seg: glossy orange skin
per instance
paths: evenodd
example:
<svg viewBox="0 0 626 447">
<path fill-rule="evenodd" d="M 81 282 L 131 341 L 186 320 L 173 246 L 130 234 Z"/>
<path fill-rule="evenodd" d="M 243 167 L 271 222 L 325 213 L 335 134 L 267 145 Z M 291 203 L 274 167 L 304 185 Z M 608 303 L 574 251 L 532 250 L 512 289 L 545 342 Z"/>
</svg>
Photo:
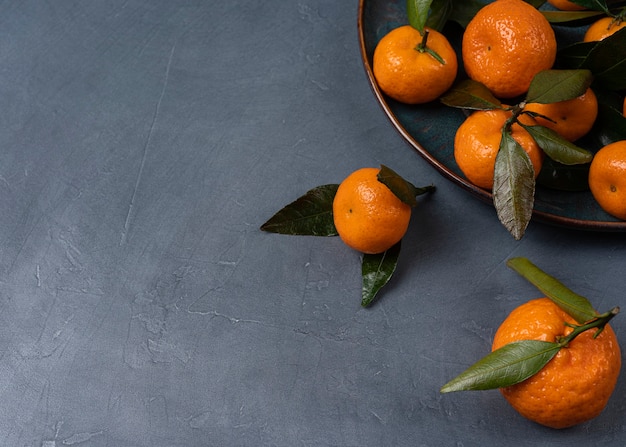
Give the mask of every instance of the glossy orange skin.
<svg viewBox="0 0 626 447">
<path fill-rule="evenodd" d="M 616 21 L 611 17 L 604 17 L 590 25 L 583 38 L 584 42 L 600 41 L 613 34 L 622 28 L 626 27 L 626 21 Z"/>
<path fill-rule="evenodd" d="M 561 349 L 551 361 L 535 375 L 518 384 L 501 389 L 503 396 L 521 415 L 540 424 L 557 429 L 565 428 L 591 420 L 600 414 L 607 404 L 616 384 L 621 367 L 621 351 L 614 332 L 608 324 L 601 334 L 594 339 L 595 330 L 589 330 L 579 335 L 565 348 Z M 564 323 L 578 324 L 547 297 L 525 303 L 512 311 L 498 329 L 494 337 L 492 351 L 509 343 L 520 340 L 540 340 L 552 342 L 557 341 L 557 337 L 569 334 L 573 330 Z"/>
<path fill-rule="evenodd" d="M 502 129 L 506 121 L 512 114 L 500 109 L 480 111 L 473 112 L 459 127 L 455 135 L 454 146 L 454 156 L 457 164 L 467 179 L 473 184 L 484 189 L 492 189 L 493 185 L 495 162 L 502 136 Z M 539 173 L 545 155 L 528 132 L 515 123 L 511 129 L 513 138 L 521 145 L 529 156 L 535 172 L 535 178 Z"/>
<path fill-rule="evenodd" d="M 349 175 L 339 186 L 333 202 L 333 217 L 335 226 L 340 237 L 345 244 L 358 251 L 368 254 L 382 253 L 400 241 L 408 229 L 411 213 L 411 207 L 403 202 L 385 185 L 377 179 L 379 168 L 362 168 Z"/>
<path fill-rule="evenodd" d="M 568 0 L 548 0 L 548 4 L 549 3 L 558 9 L 564 11 L 580 11 L 585 10 L 585 7 L 583 7 L 572 2 Z"/>
<path fill-rule="evenodd" d="M 522 0 L 497 0 L 486 5 L 474 16 L 465 29 L 462 42 L 462 56 L 466 72 L 470 78 L 482 83 L 498 98 L 513 98 L 526 92 L 533 77 L 540 71 L 551 68 L 555 61 L 557 46 L 554 32 L 550 24 L 538 10 Z"/>
<path fill-rule="evenodd" d="M 373 73 L 378 85 L 383 92 L 397 101 L 409 104 L 418 104 L 430 102 L 436 99 L 451 87 L 456 78 L 458 67 L 458 63 L 456 53 L 444 35 L 430 28 L 425 28 L 428 32 L 427 46 L 437 53 L 443 60 L 443 64 L 436 60 L 433 56 L 426 52 L 421 52 L 416 49 L 423 39 L 422 35 L 413 27 L 406 25 L 393 30 L 383 37 L 376 47 L 373 56 Z"/>
<path fill-rule="evenodd" d="M 626 220 L 626 140 L 622 140 L 606 145 L 595 154 L 590 166 L 589 175 L 589 186 L 594 198 L 602 208 L 608 213 L 621 220 Z"/>
<path fill-rule="evenodd" d="M 564 138 L 572 142 L 577 140 L 588 133 L 594 124 L 598 114 L 598 102 L 595 93 L 589 88 L 584 94 L 574 99 L 548 104 L 531 103 L 527 104 L 524 110 L 538 113 L 548 117 L 553 121 L 544 118 L 538 117 L 536 119 L 537 124 L 550 128 L 558 133 Z"/>
</svg>

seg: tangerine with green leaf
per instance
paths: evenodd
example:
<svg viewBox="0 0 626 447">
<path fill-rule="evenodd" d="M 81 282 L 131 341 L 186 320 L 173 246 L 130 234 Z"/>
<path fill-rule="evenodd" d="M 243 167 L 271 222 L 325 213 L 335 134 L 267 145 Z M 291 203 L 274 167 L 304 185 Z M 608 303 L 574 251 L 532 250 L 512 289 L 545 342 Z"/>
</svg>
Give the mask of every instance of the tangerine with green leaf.
<svg viewBox="0 0 626 447">
<path fill-rule="evenodd" d="M 430 102 L 436 99 L 451 87 L 456 78 L 458 67 L 458 63 L 456 53 L 446 37 L 436 30 L 425 27 L 423 34 L 415 28 L 409 25 L 405 25 L 392 30 L 382 38 L 375 48 L 373 58 L 373 71 L 377 84 L 383 92 L 392 98 L 403 103 L 412 104 L 420 104 Z"/>
<path fill-rule="evenodd" d="M 583 332 L 565 346 L 535 375 L 517 384 L 500 389 L 501 393 L 513 408 L 523 416 L 533 421 L 546 426 L 559 429 L 569 427 L 591 420 L 600 414 L 606 406 L 615 387 L 621 367 L 621 352 L 616 336 L 610 325 L 606 324 L 598 336 L 593 329 Z M 510 343 L 522 340 L 538 340 L 550 342 L 557 342 L 572 332 L 576 321 L 548 298 L 540 298 L 523 304 L 512 311 L 499 327 L 494 337 L 492 349 L 494 351 Z"/>
<path fill-rule="evenodd" d="M 399 242 L 407 231 L 412 210 L 410 205 L 406 204 L 383 183 L 378 178 L 379 168 L 361 168 L 351 174 L 340 183 L 334 198 L 332 207 L 334 223 L 338 234 L 345 244 L 358 251 L 368 254 L 375 254 L 384 252 Z"/>
<path fill-rule="evenodd" d="M 524 107 L 524 111 L 536 114 L 535 119 L 538 124 L 553 130 L 570 142 L 576 141 L 588 133 L 592 128 L 596 120 L 598 113 L 598 103 L 596 95 L 591 88 L 588 88 L 585 93 L 573 99 L 544 104 L 540 103 L 529 103 Z"/>
<path fill-rule="evenodd" d="M 455 135 L 454 144 L 454 156 L 457 164 L 465 176 L 472 184 L 485 189 L 492 189 L 496 159 L 502 138 L 502 132 L 506 122 L 513 114 L 509 111 L 498 109 L 474 111 L 459 127 Z M 512 124 L 511 129 L 511 134 L 514 140 L 518 142 L 529 156 L 534 169 L 535 178 L 539 173 L 544 160 L 544 153 L 527 131 L 517 124 Z M 529 120 L 522 114 L 519 120 Z"/>
</svg>

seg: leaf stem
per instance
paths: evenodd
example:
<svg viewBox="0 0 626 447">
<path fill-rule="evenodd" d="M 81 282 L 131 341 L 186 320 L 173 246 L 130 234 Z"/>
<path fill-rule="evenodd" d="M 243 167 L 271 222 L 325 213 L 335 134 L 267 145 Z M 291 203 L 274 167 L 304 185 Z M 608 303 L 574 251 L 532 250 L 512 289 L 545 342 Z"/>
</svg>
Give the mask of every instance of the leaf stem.
<svg viewBox="0 0 626 447">
<path fill-rule="evenodd" d="M 585 331 L 596 328 L 598 328 L 593 337 L 594 338 L 598 337 L 608 322 L 620 312 L 620 308 L 616 306 L 611 310 L 584 324 L 579 326 L 575 325 L 568 325 L 574 328 L 574 329 L 569 335 L 557 338 L 557 343 L 562 347 L 566 347 L 572 340 Z"/>
<path fill-rule="evenodd" d="M 445 65 L 445 60 L 435 51 L 431 48 L 427 46 L 428 36 L 429 36 L 429 32 L 426 28 L 422 35 L 422 39 L 420 43 L 415 47 L 415 50 L 421 53 L 427 53 L 443 65 Z"/>
</svg>

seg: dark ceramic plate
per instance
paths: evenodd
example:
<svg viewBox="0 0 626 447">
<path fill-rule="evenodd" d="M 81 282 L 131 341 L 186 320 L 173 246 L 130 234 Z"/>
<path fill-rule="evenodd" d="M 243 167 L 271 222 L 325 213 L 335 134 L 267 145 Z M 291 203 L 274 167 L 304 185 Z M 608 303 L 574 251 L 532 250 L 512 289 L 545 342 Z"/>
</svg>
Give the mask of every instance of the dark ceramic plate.
<svg viewBox="0 0 626 447">
<path fill-rule="evenodd" d="M 463 111 L 444 106 L 436 102 L 425 105 L 413 106 L 401 104 L 386 97 L 379 89 L 375 82 L 371 66 L 374 49 L 378 41 L 389 31 L 407 23 L 405 4 L 405 0 L 360 0 L 358 15 L 359 38 L 363 63 L 374 94 L 391 122 L 409 144 L 445 177 L 481 200 L 492 204 L 492 194 L 473 185 L 466 180 L 456 165 L 453 155 L 453 141 L 456 130 L 465 117 Z M 538 186 L 536 192 L 533 220 L 579 229 L 602 231 L 626 231 L 626 222 L 615 219 L 606 213 L 597 205 L 590 192 L 566 192 Z M 449 36 L 454 46 L 454 36 Z"/>
</svg>

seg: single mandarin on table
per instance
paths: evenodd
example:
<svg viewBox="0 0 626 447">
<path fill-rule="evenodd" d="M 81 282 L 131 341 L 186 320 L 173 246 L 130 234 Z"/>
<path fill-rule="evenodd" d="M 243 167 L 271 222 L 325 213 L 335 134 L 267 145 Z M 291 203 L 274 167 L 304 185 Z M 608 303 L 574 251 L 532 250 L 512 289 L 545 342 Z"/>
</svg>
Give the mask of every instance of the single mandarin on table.
<svg viewBox="0 0 626 447">
<path fill-rule="evenodd" d="M 341 182 L 333 201 L 333 217 L 335 226 L 340 237 L 347 245 L 358 251 L 369 254 L 382 253 L 400 241 L 408 229 L 411 213 L 411 207 L 403 202 L 384 184 L 377 179 L 380 168 L 363 168 L 354 172 Z"/>
<path fill-rule="evenodd" d="M 603 17 L 590 25 L 583 38 L 583 42 L 587 42 L 600 41 L 613 34 L 626 26 L 626 21 L 621 20 L 610 17 Z"/>
<path fill-rule="evenodd" d="M 458 65 L 456 54 L 446 37 L 434 29 L 426 28 L 428 35 L 426 41 L 426 47 L 435 52 L 444 62 L 439 61 L 433 55 L 421 48 L 423 37 L 418 30 L 409 25 L 405 25 L 391 31 L 382 38 L 375 48 L 373 59 L 373 71 L 377 84 L 383 92 L 395 100 L 409 104 L 418 104 L 425 103 L 435 100 L 451 87 L 457 75 Z"/>
<path fill-rule="evenodd" d="M 529 103 L 525 106 L 524 111 L 534 112 L 550 118 L 535 117 L 537 124 L 550 128 L 558 133 L 564 138 L 569 141 L 576 141 L 590 131 L 594 124 L 598 113 L 598 103 L 596 95 L 589 87 L 584 94 L 574 99 L 553 103 L 546 104 L 534 103 Z"/>
<path fill-rule="evenodd" d="M 511 98 L 526 93 L 533 78 L 538 72 L 551 68 L 555 62 L 557 46 L 554 32 L 549 22 L 537 9 L 522 0 L 496 0 L 480 9 L 466 27 L 462 41 L 462 56 L 466 72 L 470 78 L 483 84 L 496 96 L 502 98 Z"/>
<path fill-rule="evenodd" d="M 619 219 L 626 220 L 626 140 L 611 143 L 603 147 L 595 154 L 590 166 L 588 177 L 590 189 L 594 198 L 603 210 Z"/>
<path fill-rule="evenodd" d="M 502 130 L 507 119 L 511 116 L 511 112 L 499 109 L 475 111 L 458 127 L 454 142 L 454 156 L 457 164 L 465 176 L 472 184 L 485 189 L 491 189 L 493 185 L 495 162 L 502 137 Z M 539 174 L 544 158 L 544 153 L 527 131 L 517 124 L 512 124 L 511 129 L 511 135 L 522 147 L 529 156 L 535 172 L 535 177 Z M 524 119 L 523 114 L 519 119 Z"/>
<path fill-rule="evenodd" d="M 500 389 L 503 395 L 512 407 L 525 417 L 542 425 L 559 429 L 568 427 L 585 422 L 598 416 L 607 404 L 616 384 L 621 367 L 621 352 L 614 332 L 608 323 L 602 332 L 594 339 L 595 330 L 591 329 L 580 334 L 565 347 L 535 375 L 518 384 Z M 576 324 L 575 320 L 557 306 L 554 302 L 547 298 L 540 298 L 523 304 L 512 311 L 500 326 L 495 334 L 492 349 L 495 350 L 509 343 L 522 340 L 537 340 L 556 342 L 557 338 L 569 334 L 573 329 L 566 324 Z"/>
</svg>

